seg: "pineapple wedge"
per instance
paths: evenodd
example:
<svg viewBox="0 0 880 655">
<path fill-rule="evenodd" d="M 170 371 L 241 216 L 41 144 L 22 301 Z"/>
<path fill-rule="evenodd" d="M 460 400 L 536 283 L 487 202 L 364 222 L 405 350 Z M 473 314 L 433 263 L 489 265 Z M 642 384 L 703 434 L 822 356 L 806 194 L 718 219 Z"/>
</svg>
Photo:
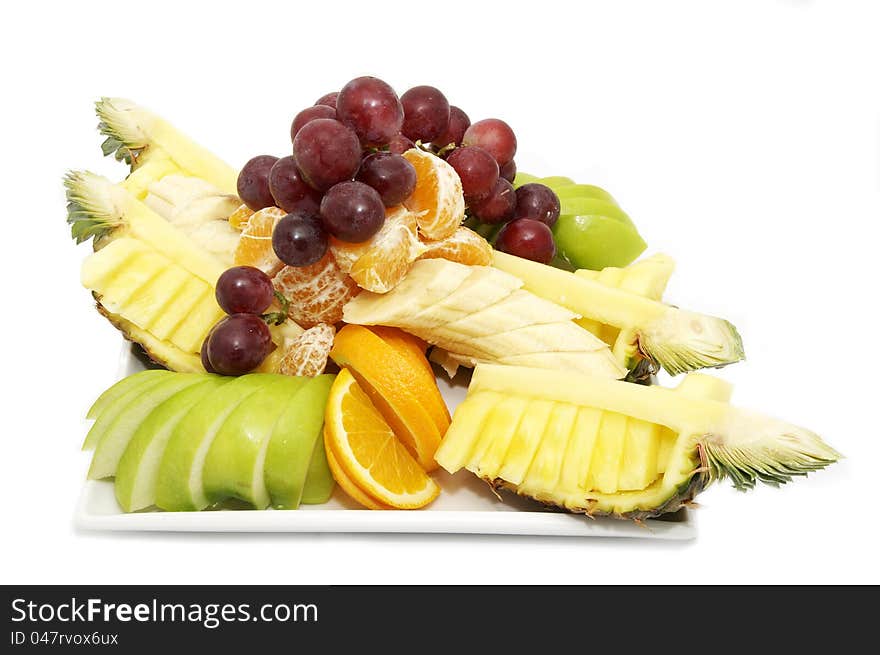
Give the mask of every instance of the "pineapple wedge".
<svg viewBox="0 0 880 655">
<path fill-rule="evenodd" d="M 348 323 L 399 327 L 455 355 L 463 363 L 471 366 L 479 362 L 514 363 L 550 368 L 564 368 L 608 378 L 621 378 L 627 373 L 603 342 L 573 322 L 577 315 L 561 307 L 520 289 L 521 281 L 492 267 L 468 266 L 443 259 L 417 260 L 402 282 L 393 290 L 385 294 L 362 292 L 345 306 L 343 319 Z"/>
<path fill-rule="evenodd" d="M 758 482 L 776 486 L 835 462 L 841 456 L 811 431 L 729 405 L 730 385 L 701 374 L 689 374 L 676 390 L 642 386 L 573 372 L 481 364 L 477 366 L 466 399 L 459 407 L 434 459 L 451 474 L 465 467 L 496 487 L 506 487 L 526 496 L 576 512 L 640 520 L 677 510 L 714 481 L 728 477 L 738 490 L 751 489 Z M 511 417 L 516 425 L 499 425 L 493 417 Z M 542 435 L 538 439 L 536 421 L 542 423 Z"/>
<path fill-rule="evenodd" d="M 708 367 L 721 367 L 745 358 L 740 336 L 733 325 L 726 320 L 679 309 L 650 298 L 602 283 L 599 279 L 592 279 L 500 252 L 494 251 L 494 266 L 524 281 L 525 289 L 578 313 L 581 317 L 621 330 L 624 347 L 634 348 L 634 352 L 659 365 L 672 375 Z"/>
</svg>

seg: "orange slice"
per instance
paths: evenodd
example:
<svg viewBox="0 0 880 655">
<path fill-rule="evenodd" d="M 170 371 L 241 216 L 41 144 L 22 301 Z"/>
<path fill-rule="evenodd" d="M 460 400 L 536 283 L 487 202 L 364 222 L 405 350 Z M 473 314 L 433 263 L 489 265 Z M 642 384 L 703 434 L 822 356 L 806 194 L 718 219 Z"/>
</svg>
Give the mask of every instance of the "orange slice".
<svg viewBox="0 0 880 655">
<path fill-rule="evenodd" d="M 416 186 L 412 194 L 404 203 L 408 209 L 418 214 L 418 224 L 420 232 L 428 239 L 438 240 L 450 236 L 464 219 L 465 205 L 461 182 L 456 172 L 448 163 L 436 156 L 414 147 L 402 154 L 416 169 L 417 179 Z"/>
<path fill-rule="evenodd" d="M 236 266 L 243 265 L 256 267 L 271 276 L 280 270 L 284 265 L 277 257 L 272 246 L 272 233 L 277 222 L 287 214 L 277 207 L 268 207 L 254 213 L 248 220 L 240 237 L 233 256 L 233 261 Z"/>
<path fill-rule="evenodd" d="M 417 509 L 430 503 L 439 495 L 440 489 L 396 437 L 391 428 L 347 369 L 343 369 L 337 376 L 329 395 L 325 417 L 325 436 L 328 453 L 344 474 L 343 479 L 348 479 L 366 495 L 394 508 L 405 509 Z"/>
<path fill-rule="evenodd" d="M 288 346 L 279 365 L 280 374 L 293 376 L 314 377 L 323 373 L 334 341 L 335 329 L 332 325 L 320 324 L 305 331 Z"/>
<path fill-rule="evenodd" d="M 228 218 L 229 225 L 237 230 L 242 231 L 246 228 L 249 221 L 255 212 L 252 210 L 245 204 L 241 204 Z"/>
<path fill-rule="evenodd" d="M 387 505 L 373 498 L 359 488 L 347 475 L 337 461 L 329 442 L 328 430 L 325 425 L 324 432 L 324 444 L 328 465 L 331 473 L 333 477 L 342 490 L 351 498 L 361 505 L 372 510 L 381 510 L 394 509 L 389 505 Z"/>
<path fill-rule="evenodd" d="M 288 314 L 296 323 L 308 329 L 322 323 L 333 325 L 342 319 L 344 305 L 359 292 L 358 284 L 340 269 L 332 254 L 328 252 L 323 259 L 309 266 L 301 267 L 284 266 L 274 278 L 273 282 L 276 289 L 290 301 Z"/>
<path fill-rule="evenodd" d="M 414 364 L 423 366 L 430 375 L 434 375 L 433 370 L 426 356 L 428 344 L 421 339 L 398 328 L 382 326 L 370 326 L 369 329 L 387 343 L 403 354 L 408 352 L 409 356 L 413 359 Z M 445 432 L 445 427 L 440 430 Z"/>
<path fill-rule="evenodd" d="M 348 272 L 361 288 L 377 293 L 386 293 L 395 287 L 408 273 L 412 263 L 426 250 L 418 238 L 418 225 L 416 216 L 402 205 L 388 210 L 384 224 L 378 233 L 367 242 L 360 244 L 351 244 L 332 239 L 331 251 L 342 270 Z"/>
<path fill-rule="evenodd" d="M 459 226 L 453 234 L 443 239 L 435 241 L 425 241 L 426 251 L 421 255 L 420 259 L 441 258 L 467 265 L 489 266 L 493 262 L 492 247 L 487 240 L 475 232 L 463 226 Z"/>
<path fill-rule="evenodd" d="M 367 327 L 347 324 L 337 335 L 330 356 L 341 367 L 347 367 L 400 440 L 413 454 L 427 472 L 437 467 L 434 454 L 449 425 L 449 414 L 438 388 L 433 372 L 429 373 L 425 365 L 415 360 L 414 354 L 407 348 L 395 348 Z"/>
</svg>

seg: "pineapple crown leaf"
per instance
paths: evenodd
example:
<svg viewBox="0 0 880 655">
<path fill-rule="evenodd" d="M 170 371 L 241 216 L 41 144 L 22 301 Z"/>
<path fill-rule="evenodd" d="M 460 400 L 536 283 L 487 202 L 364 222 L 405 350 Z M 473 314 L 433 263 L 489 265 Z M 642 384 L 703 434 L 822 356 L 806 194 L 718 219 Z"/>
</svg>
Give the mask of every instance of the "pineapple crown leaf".
<svg viewBox="0 0 880 655">
<path fill-rule="evenodd" d="M 87 171 L 69 171 L 63 178 L 67 201 L 67 221 L 71 226 L 71 236 L 78 244 L 91 238 L 100 238 L 123 224 L 118 215 L 113 209 L 106 192 L 105 185 L 113 186 L 109 180 Z"/>
<path fill-rule="evenodd" d="M 708 367 L 719 368 L 746 359 L 741 337 L 733 324 L 723 319 L 670 307 L 661 317 L 638 331 L 638 349 L 645 357 L 654 361 L 671 375 L 675 375 Z"/>
<path fill-rule="evenodd" d="M 702 466 L 708 473 L 711 480 L 730 479 L 736 490 L 745 491 L 752 489 L 758 482 L 777 487 L 790 481 L 797 476 L 803 476 L 826 467 L 843 457 L 814 433 L 798 427 L 774 421 L 772 429 L 759 430 L 760 436 L 747 439 L 728 439 L 711 434 L 704 436 L 697 444 Z"/>
<path fill-rule="evenodd" d="M 140 121 L 147 113 L 142 109 L 127 99 L 103 97 L 95 103 L 96 113 L 99 119 L 98 129 L 100 133 L 106 137 L 101 146 L 103 154 L 107 156 L 112 154 L 117 161 L 124 162 L 130 166 L 134 166 L 137 162 L 137 158 L 149 143 L 149 139 L 142 129 Z"/>
</svg>

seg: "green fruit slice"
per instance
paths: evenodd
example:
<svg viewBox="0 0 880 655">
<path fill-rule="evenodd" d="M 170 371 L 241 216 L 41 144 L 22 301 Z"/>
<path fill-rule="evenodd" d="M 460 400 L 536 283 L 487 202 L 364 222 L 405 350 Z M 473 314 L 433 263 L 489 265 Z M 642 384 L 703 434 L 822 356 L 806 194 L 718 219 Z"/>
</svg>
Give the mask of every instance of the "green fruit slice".
<svg viewBox="0 0 880 655">
<path fill-rule="evenodd" d="M 561 210 L 560 214 L 569 214 L 587 216 L 601 216 L 615 219 L 628 225 L 634 228 L 635 227 L 629 216 L 615 204 L 607 201 L 584 197 L 568 198 L 564 199 L 560 198 Z"/>
<path fill-rule="evenodd" d="M 249 374 L 235 379 L 201 400 L 189 410 L 173 430 L 160 462 L 156 495 L 156 506 L 169 511 L 190 511 L 203 509 L 209 504 L 204 490 L 202 476 L 206 457 L 216 435 L 232 412 L 245 400 L 268 385 L 269 380 L 277 376 L 262 374 Z"/>
<path fill-rule="evenodd" d="M 292 406 L 300 407 L 297 394 L 310 379 L 304 378 L 273 375 L 268 384 L 237 406 L 218 431 L 205 460 L 203 472 L 203 488 L 209 503 L 215 503 L 231 497 L 247 502 L 260 510 L 269 506 L 270 498 L 265 481 L 265 464 L 268 448 L 275 425 L 282 414 Z"/>
<path fill-rule="evenodd" d="M 333 488 L 333 483 L 323 450 L 322 431 L 326 403 L 335 375 L 320 375 L 307 381 L 288 405 L 274 426 L 265 459 L 264 477 L 272 506 L 278 509 L 296 509 L 301 502 L 325 503 Z M 306 500 L 304 489 L 310 490 L 309 497 L 319 500 Z"/>
<path fill-rule="evenodd" d="M 127 446 L 138 427 L 157 406 L 178 392 L 205 379 L 204 374 L 188 374 L 176 373 L 169 377 L 161 377 L 157 383 L 145 389 L 137 388 L 137 397 L 131 400 L 107 428 L 96 447 L 88 475 L 89 479 L 99 479 L 114 476 L 119 462 Z"/>
<path fill-rule="evenodd" d="M 87 450 L 94 449 L 104 436 L 108 429 L 125 410 L 128 404 L 136 400 L 139 396 L 165 379 L 167 375 L 141 376 L 152 371 L 146 371 L 124 379 L 120 384 L 134 377 L 139 378 L 124 387 L 124 392 L 116 395 L 113 399 L 106 402 L 85 438 L 82 449 Z M 170 371 L 156 371 L 170 375 Z"/>
<path fill-rule="evenodd" d="M 518 187 L 528 183 L 536 182 L 540 179 L 535 176 L 522 172 L 517 172 L 513 184 L 514 187 Z"/>
<path fill-rule="evenodd" d="M 124 511 L 129 512 L 140 510 L 155 504 L 160 462 L 173 430 L 190 409 L 198 402 L 233 379 L 216 376 L 206 376 L 205 380 L 176 393 L 155 408 L 137 429 L 123 454 L 116 472 L 115 487 L 116 498 Z"/>
<path fill-rule="evenodd" d="M 538 178 L 533 181 L 544 185 L 553 188 L 565 185 L 571 185 L 576 183 L 570 178 L 562 176 L 547 176 L 549 177 Z"/>
<path fill-rule="evenodd" d="M 587 184 L 572 184 L 555 187 L 552 189 L 560 199 L 587 198 L 592 198 L 618 205 L 612 195 L 600 187 Z"/>
<path fill-rule="evenodd" d="M 144 371 L 130 375 L 115 383 L 101 394 L 88 411 L 86 415 L 86 419 L 97 419 L 104 410 L 111 405 L 122 396 L 132 389 L 151 380 L 171 374 L 171 372 L 163 369 L 153 369 Z"/>
<path fill-rule="evenodd" d="M 645 242 L 634 228 L 619 220 L 602 216 L 586 216 L 562 214 L 553 228 L 559 255 L 576 268 L 584 268 L 599 270 L 611 266 L 620 267 L 627 266 L 639 256 L 646 248 Z"/>
</svg>

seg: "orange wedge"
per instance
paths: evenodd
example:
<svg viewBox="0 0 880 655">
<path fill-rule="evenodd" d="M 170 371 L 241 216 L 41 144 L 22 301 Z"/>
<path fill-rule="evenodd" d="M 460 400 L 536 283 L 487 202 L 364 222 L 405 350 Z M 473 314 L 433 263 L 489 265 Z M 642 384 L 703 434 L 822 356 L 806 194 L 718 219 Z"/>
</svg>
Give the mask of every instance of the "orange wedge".
<svg viewBox="0 0 880 655">
<path fill-rule="evenodd" d="M 441 240 L 424 242 L 426 249 L 420 258 L 424 259 L 433 258 L 441 258 L 467 265 L 489 266 L 492 262 L 493 254 L 492 246 L 480 235 L 466 227 L 460 225 L 453 234 Z"/>
<path fill-rule="evenodd" d="M 370 496 L 359 488 L 347 475 L 337 461 L 330 445 L 330 439 L 328 435 L 328 431 L 325 425 L 324 434 L 324 445 L 330 472 L 337 483 L 347 495 L 361 505 L 372 510 L 379 510 L 394 509 L 389 505 L 387 505 Z"/>
<path fill-rule="evenodd" d="M 448 163 L 436 156 L 415 147 L 402 154 L 416 169 L 417 179 L 416 186 L 412 194 L 404 203 L 407 208 L 417 214 L 419 230 L 427 239 L 438 240 L 451 236 L 464 219 L 465 205 L 461 183 L 457 173 Z"/>
<path fill-rule="evenodd" d="M 433 372 L 429 373 L 425 364 L 419 362 L 410 348 L 392 346 L 366 326 L 347 325 L 337 334 L 330 356 L 341 367 L 347 367 L 397 436 L 427 472 L 436 469 L 434 454 L 449 425 L 449 414 L 438 388 Z"/>
<path fill-rule="evenodd" d="M 271 277 L 284 266 L 275 254 L 272 244 L 272 233 L 277 222 L 287 214 L 277 207 L 267 207 L 256 212 L 248 219 L 241 234 L 235 251 L 233 255 L 233 261 L 236 266 L 246 265 L 258 268 Z"/>
<path fill-rule="evenodd" d="M 429 375 L 434 376 L 433 368 L 427 358 L 426 353 L 428 345 L 425 341 L 398 328 L 382 326 L 369 326 L 370 330 L 388 344 L 393 347 L 401 353 L 410 356 L 415 366 L 419 365 L 426 369 Z M 448 426 L 448 420 L 445 428 L 438 422 L 438 427 L 443 433 Z"/>
<path fill-rule="evenodd" d="M 361 288 L 377 293 L 386 293 L 395 287 L 407 274 L 412 264 L 425 250 L 425 246 L 419 241 L 416 215 L 402 206 L 387 210 L 385 222 L 378 233 L 365 243 L 357 244 L 346 243 L 333 239 L 331 243 L 331 251 L 342 271 L 348 272 Z"/>
<path fill-rule="evenodd" d="M 440 489 L 396 437 L 391 428 L 347 369 L 343 369 L 337 376 L 329 395 L 325 417 L 325 439 L 328 455 L 344 474 L 340 477 L 359 489 L 366 497 L 398 509 L 417 509 L 429 504 L 439 495 Z"/>
</svg>

